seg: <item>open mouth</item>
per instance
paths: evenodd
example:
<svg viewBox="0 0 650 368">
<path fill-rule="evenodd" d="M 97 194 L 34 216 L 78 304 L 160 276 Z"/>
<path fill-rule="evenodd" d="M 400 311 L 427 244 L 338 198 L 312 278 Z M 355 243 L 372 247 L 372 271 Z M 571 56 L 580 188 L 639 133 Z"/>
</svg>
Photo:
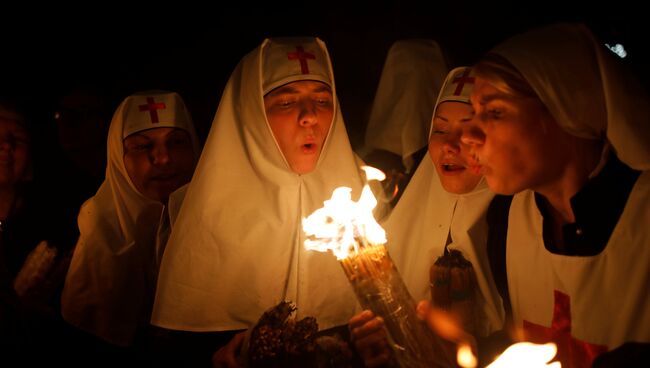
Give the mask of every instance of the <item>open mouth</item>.
<svg viewBox="0 0 650 368">
<path fill-rule="evenodd" d="M 316 148 L 316 144 L 312 143 L 306 143 L 301 146 L 304 153 L 311 153 L 315 152 Z"/>
<path fill-rule="evenodd" d="M 467 168 L 463 165 L 454 164 L 448 163 L 443 163 L 441 166 L 444 172 L 448 172 L 451 173 L 463 171 Z"/>
</svg>

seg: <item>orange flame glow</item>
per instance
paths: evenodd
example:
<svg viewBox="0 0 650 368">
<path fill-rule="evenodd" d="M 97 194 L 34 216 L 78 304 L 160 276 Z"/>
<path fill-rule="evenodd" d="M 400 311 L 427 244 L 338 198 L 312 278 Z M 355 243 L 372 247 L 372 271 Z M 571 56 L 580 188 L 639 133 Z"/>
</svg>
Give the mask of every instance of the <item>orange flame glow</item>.
<svg viewBox="0 0 650 368">
<path fill-rule="evenodd" d="M 459 366 L 463 368 L 475 368 L 477 365 L 477 359 L 472 352 L 471 347 L 466 344 L 461 344 L 458 349 L 457 356 L 457 361 Z"/>
<path fill-rule="evenodd" d="M 540 368 L 544 367 L 557 368 L 561 368 L 561 363 L 557 362 L 547 363 L 556 355 L 557 347 L 554 343 L 549 343 L 540 345 L 527 342 L 521 342 L 510 346 L 492 363 L 485 368 L 527 367 L 534 368 Z"/>
<path fill-rule="evenodd" d="M 351 189 L 347 187 L 339 187 L 333 190 L 331 199 L 324 201 L 324 206 L 302 220 L 303 229 L 307 237 L 305 244 L 306 249 L 324 252 L 331 250 L 339 260 L 346 258 L 348 255 L 356 253 L 363 244 L 378 245 L 387 243 L 385 232 L 374 218 L 372 212 L 378 202 L 367 184 L 363 187 L 359 202 L 354 202 L 351 198 Z M 386 177 L 382 172 L 372 167 L 363 166 L 368 180 L 382 180 Z"/>
</svg>

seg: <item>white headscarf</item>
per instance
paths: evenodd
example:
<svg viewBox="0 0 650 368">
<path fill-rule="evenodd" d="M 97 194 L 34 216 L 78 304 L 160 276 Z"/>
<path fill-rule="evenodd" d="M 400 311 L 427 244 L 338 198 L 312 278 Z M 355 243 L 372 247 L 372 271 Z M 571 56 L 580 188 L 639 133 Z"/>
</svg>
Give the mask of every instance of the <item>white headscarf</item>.
<svg viewBox="0 0 650 368">
<path fill-rule="evenodd" d="M 477 298 L 481 313 L 477 333 L 483 337 L 502 328 L 504 313 L 501 300 L 491 275 L 486 247 L 487 239 L 487 224 L 485 216 L 489 204 L 494 195 L 488 188 L 483 178 L 473 191 L 460 195 L 449 193 L 443 188 L 436 170 L 428 154 L 420 164 L 400 200 L 385 225 L 388 241 L 387 247 L 412 296 L 417 300 L 430 300 L 429 269 L 438 257 L 443 255 L 448 236 L 452 236 L 448 249 L 459 249 L 472 264 L 475 271 L 480 292 Z M 466 83 L 461 79 L 472 76 L 464 74 L 471 69 L 461 66 L 451 71 L 447 77 L 435 105 L 436 109 L 441 102 L 452 101 L 469 103 L 469 96 L 473 86 L 472 82 Z"/>
<path fill-rule="evenodd" d="M 218 331 L 240 329 L 252 326 L 265 310 L 283 300 L 290 300 L 296 303 L 298 316 L 315 316 L 321 329 L 346 324 L 357 308 L 356 299 L 340 265 L 332 254 L 305 250 L 301 219 L 321 207 L 336 186 L 352 187 L 353 198 L 358 198 L 364 182 L 358 160 L 352 151 L 338 105 L 330 60 L 325 44 L 317 38 L 291 38 L 287 39 L 268 39 L 243 58 L 233 73 L 225 89 L 199 162 L 168 243 L 162 262 L 151 323 L 165 328 L 195 331 Z M 313 172 L 301 176 L 291 171 L 273 135 L 265 115 L 263 99 L 265 93 L 278 86 L 298 80 L 316 80 L 326 82 L 331 88 L 335 98 L 333 121 L 317 165 Z"/>
<path fill-rule="evenodd" d="M 383 69 L 372 107 L 366 131 L 365 150 L 380 149 L 394 153 L 402 157 L 405 166 L 410 173 L 414 169 L 413 164 L 406 159 L 427 145 L 427 131 L 437 95 L 449 69 L 439 45 L 434 40 L 416 39 L 396 41 L 389 50 Z"/>
<path fill-rule="evenodd" d="M 108 134 L 106 178 L 94 196 L 85 202 L 81 208 L 78 219 L 80 234 L 66 279 L 62 297 L 62 313 L 65 321 L 114 344 L 125 346 L 132 344 L 138 327 L 148 324 L 157 270 L 157 258 L 156 239 L 164 210 L 163 204 L 146 197 L 137 190 L 127 173 L 124 163 L 123 138 L 136 132 L 159 127 L 172 127 L 186 130 L 190 136 L 197 156 L 201 148 L 190 116 L 181 97 L 174 92 L 148 91 L 129 96 L 120 105 L 113 116 Z"/>
<path fill-rule="evenodd" d="M 585 138 L 609 140 L 621 160 L 633 168 L 640 170 L 650 170 L 650 106 L 647 92 L 612 53 L 594 37 L 587 27 L 581 24 L 558 24 L 544 27 L 515 36 L 501 43 L 491 52 L 504 57 L 519 70 L 563 129 L 571 134 Z"/>
</svg>

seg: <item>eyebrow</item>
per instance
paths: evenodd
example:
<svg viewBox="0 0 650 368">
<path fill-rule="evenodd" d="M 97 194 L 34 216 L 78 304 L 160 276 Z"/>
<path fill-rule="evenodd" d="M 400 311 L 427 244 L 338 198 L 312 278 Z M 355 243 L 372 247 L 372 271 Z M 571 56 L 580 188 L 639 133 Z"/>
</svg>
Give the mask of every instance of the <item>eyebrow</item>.
<svg viewBox="0 0 650 368">
<path fill-rule="evenodd" d="M 328 86 L 323 84 L 311 91 L 314 92 L 318 93 L 323 92 L 330 92 L 331 94 L 331 88 Z"/>
<path fill-rule="evenodd" d="M 142 132 L 136 132 L 124 138 L 123 141 L 125 141 L 130 138 L 139 137 L 141 138 L 150 140 L 151 138 L 146 135 L 141 133 Z"/>
<path fill-rule="evenodd" d="M 505 93 L 499 92 L 495 93 L 494 93 L 484 96 L 483 95 L 479 101 L 478 101 L 481 106 L 488 104 L 490 102 L 497 100 L 501 100 L 510 101 L 513 99 L 512 96 Z"/>
<path fill-rule="evenodd" d="M 268 93 L 267 96 L 275 96 L 285 94 L 296 94 L 300 92 L 297 89 L 291 86 L 284 86 L 276 89 Z M 319 83 L 317 87 L 308 92 L 313 93 L 331 92 L 331 88 L 323 83 Z"/>
<path fill-rule="evenodd" d="M 294 94 L 298 93 L 298 90 L 290 86 L 283 86 L 272 91 L 267 94 L 269 96 L 274 96 L 282 94 Z"/>
</svg>

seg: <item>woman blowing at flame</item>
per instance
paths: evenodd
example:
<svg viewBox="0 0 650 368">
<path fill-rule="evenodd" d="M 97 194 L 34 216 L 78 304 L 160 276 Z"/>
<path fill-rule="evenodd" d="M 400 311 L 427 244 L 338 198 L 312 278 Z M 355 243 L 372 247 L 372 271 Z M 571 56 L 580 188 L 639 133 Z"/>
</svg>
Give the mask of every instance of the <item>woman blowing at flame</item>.
<svg viewBox="0 0 650 368">
<path fill-rule="evenodd" d="M 242 345 L 243 335 L 233 333 L 252 327 L 264 311 L 283 300 L 296 303 L 298 318 L 315 316 L 321 329 L 344 325 L 357 309 L 356 299 L 338 262 L 329 254 L 305 250 L 301 219 L 321 207 L 335 187 L 350 186 L 354 197 L 358 197 L 364 184 L 359 162 L 351 148 L 338 104 L 330 60 L 325 45 L 318 38 L 291 38 L 287 39 L 268 39 L 241 60 L 226 86 L 202 155 L 167 246 L 161 267 L 152 323 L 168 329 L 201 332 L 217 332 L 235 337 L 214 356 L 214 366 L 239 367 L 236 357 Z"/>
<path fill-rule="evenodd" d="M 559 345 L 557 359 L 566 367 L 611 366 L 646 366 L 650 358 L 650 295 L 646 287 L 650 281 L 650 236 L 646 228 L 650 221 L 650 101 L 644 89 L 584 25 L 558 24 L 530 31 L 506 40 L 476 65 L 477 79 L 471 99 L 476 115 L 463 132 L 462 142 L 468 144 L 490 188 L 497 193 L 515 194 L 506 221 L 490 223 L 490 230 L 508 227 L 504 242 L 490 242 L 492 271 L 506 302 L 512 305 L 512 321 L 522 339 L 538 343 L 552 341 Z"/>
<path fill-rule="evenodd" d="M 469 147 L 460 141 L 463 128 L 471 119 L 474 114 L 468 98 L 475 85 L 472 68 L 462 67 L 451 71 L 442 87 L 432 118 L 429 139 L 429 150 L 430 160 L 423 160 L 404 194 L 385 226 L 388 239 L 388 249 L 410 292 L 416 300 L 430 299 L 433 291 L 433 304 L 449 311 L 456 319 L 456 323 L 472 334 L 482 337 L 502 328 L 504 315 L 497 289 L 491 278 L 486 250 L 487 233 L 486 212 L 489 204 L 493 197 L 481 175 L 471 170 L 467 155 Z M 367 366 L 383 365 L 391 356 L 384 336 L 382 320 L 367 310 L 350 319 L 350 326 L 355 343 Z M 451 279 L 443 277 L 447 269 L 441 265 L 451 258 L 450 253 L 465 266 L 458 275 L 454 270 Z M 447 254 L 435 265 L 436 259 Z M 434 272 L 429 276 L 432 265 Z"/>
</svg>

